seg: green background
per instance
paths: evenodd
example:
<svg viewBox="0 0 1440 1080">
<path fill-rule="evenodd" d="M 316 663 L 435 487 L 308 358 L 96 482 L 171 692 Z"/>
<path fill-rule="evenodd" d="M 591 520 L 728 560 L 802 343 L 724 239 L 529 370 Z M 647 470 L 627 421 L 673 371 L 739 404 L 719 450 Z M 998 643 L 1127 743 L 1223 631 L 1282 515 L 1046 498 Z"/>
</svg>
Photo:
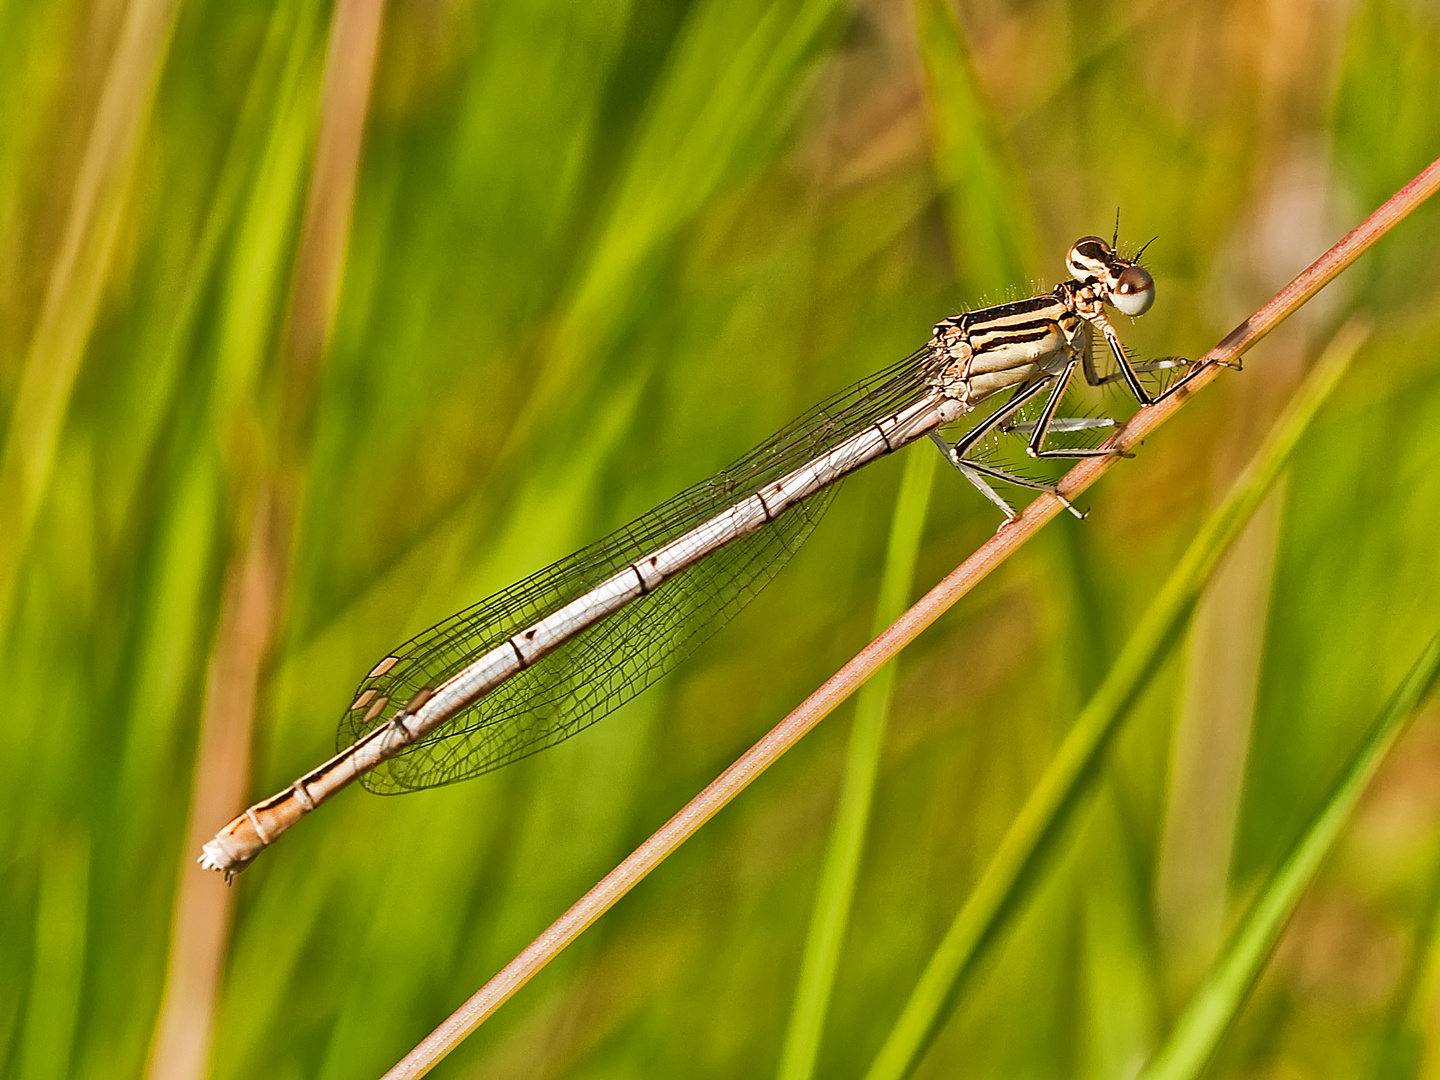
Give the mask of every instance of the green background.
<svg viewBox="0 0 1440 1080">
<path fill-rule="evenodd" d="M 807 548 L 748 610 L 663 683 L 566 745 L 474 782 L 394 800 L 344 792 L 224 890 L 194 867 L 195 838 L 332 753 L 334 726 L 361 676 L 399 640 L 622 523 L 728 462 L 814 402 L 921 345 L 939 317 L 1056 280 L 1073 239 L 1120 225 L 1157 277 L 1155 309 L 1120 333 L 1140 354 L 1200 354 L 1440 152 L 1440 9 L 1419 0 L 1156 3 L 802 0 L 401 2 L 385 10 L 334 313 L 303 288 L 307 200 L 344 194 L 313 167 L 336 12 L 319 1 L 0 0 L 0 686 L 0 1076 L 377 1076 L 868 639 L 904 454 L 850 480 Z M 1118 745 L 1099 800 L 957 1003 L 917 1076 L 1126 1077 L 1153 1051 L 1218 948 L 1440 618 L 1440 205 L 1423 208 L 1084 498 L 1087 521 L 1058 520 L 902 654 L 860 880 L 817 1067 L 822 1076 L 863 1075 L 931 952 L 1026 794 L 1165 574 L 1313 358 L 1352 312 L 1375 331 Z M 847 706 L 755 784 L 440 1067 L 440 1077 L 772 1076 L 780 1053 L 846 748 Z M 1431 710 L 1396 749 L 1213 1063 L 1214 1076 L 1440 1075 L 1430 925 L 1440 888 L 1440 716 Z M 994 531 L 998 515 L 953 474 L 937 474 L 913 588 L 926 589 Z M 196 773 L 230 776 L 241 796 L 215 819 L 191 820 Z M 234 907 L 218 953 L 174 946 L 188 906 L 196 919 Z M 200 1044 L 198 1073 L 156 1036 L 163 1003 Z M 240 724 L 237 745 L 201 741 L 208 689 Z M 247 593 L 257 550 L 273 572 Z"/>
</svg>

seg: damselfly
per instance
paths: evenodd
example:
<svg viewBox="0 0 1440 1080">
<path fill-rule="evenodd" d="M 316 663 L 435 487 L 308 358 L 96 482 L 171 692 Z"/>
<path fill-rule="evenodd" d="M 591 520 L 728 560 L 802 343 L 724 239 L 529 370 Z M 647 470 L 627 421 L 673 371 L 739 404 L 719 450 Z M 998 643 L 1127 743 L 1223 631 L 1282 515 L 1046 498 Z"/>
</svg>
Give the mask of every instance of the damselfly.
<svg viewBox="0 0 1440 1080">
<path fill-rule="evenodd" d="M 995 479 L 1060 495 L 1053 485 L 1017 474 L 978 453 L 981 442 L 1002 432 L 1027 434 L 1026 453 L 1035 458 L 1113 455 L 1107 447 L 1051 447 L 1050 435 L 1111 425 L 1111 420 L 1056 418 L 1056 410 L 1077 368 L 1092 386 L 1122 378 L 1141 405 L 1154 401 L 1140 374 L 1189 364 L 1181 359 L 1133 364 L 1103 310 L 1107 304 L 1126 315 L 1141 316 L 1154 302 L 1151 274 L 1096 236 L 1074 243 L 1066 259 L 1071 278 L 1047 293 L 945 319 L 922 349 L 814 407 L 734 464 L 610 535 L 430 628 L 382 659 L 364 679 L 339 728 L 340 752 L 277 794 L 247 809 L 204 845 L 200 865 L 230 874 L 244 867 L 282 832 L 354 779 L 380 794 L 416 790 L 473 777 L 554 745 L 595 722 L 665 674 L 763 588 L 816 526 L 839 480 L 859 467 L 922 437 L 933 438 L 956 467 L 1011 519 L 1015 513 L 991 484 Z M 1100 375 L 1091 349 L 1097 331 L 1116 364 L 1115 373 Z M 959 440 L 947 443 L 938 430 L 970 418 Z"/>
</svg>

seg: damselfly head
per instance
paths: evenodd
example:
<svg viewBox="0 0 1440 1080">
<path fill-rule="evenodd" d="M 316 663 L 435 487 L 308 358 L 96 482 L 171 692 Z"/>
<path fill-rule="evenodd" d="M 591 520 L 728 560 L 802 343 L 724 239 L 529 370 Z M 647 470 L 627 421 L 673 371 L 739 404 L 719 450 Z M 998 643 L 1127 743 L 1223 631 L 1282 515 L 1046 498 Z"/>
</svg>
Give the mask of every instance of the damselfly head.
<svg viewBox="0 0 1440 1080">
<path fill-rule="evenodd" d="M 1119 256 L 1110 244 L 1098 237 L 1090 236 L 1077 240 L 1067 255 L 1067 266 L 1074 279 L 1086 285 L 1098 285 L 1105 300 L 1122 313 L 1133 316 L 1143 315 L 1153 304 L 1155 292 L 1152 276 L 1137 263 Z"/>
</svg>

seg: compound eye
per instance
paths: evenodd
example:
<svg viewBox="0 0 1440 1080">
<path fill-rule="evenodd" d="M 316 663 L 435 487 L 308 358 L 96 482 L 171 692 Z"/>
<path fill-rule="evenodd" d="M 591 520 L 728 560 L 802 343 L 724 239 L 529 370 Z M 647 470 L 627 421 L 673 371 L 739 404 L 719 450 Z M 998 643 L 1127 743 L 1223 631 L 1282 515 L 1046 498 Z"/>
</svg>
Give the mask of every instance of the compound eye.
<svg viewBox="0 0 1440 1080">
<path fill-rule="evenodd" d="M 1121 273 L 1109 298 L 1112 305 L 1126 315 L 1137 316 L 1144 314 L 1153 304 L 1155 292 L 1153 279 L 1147 271 L 1138 266 L 1130 266 Z"/>
</svg>

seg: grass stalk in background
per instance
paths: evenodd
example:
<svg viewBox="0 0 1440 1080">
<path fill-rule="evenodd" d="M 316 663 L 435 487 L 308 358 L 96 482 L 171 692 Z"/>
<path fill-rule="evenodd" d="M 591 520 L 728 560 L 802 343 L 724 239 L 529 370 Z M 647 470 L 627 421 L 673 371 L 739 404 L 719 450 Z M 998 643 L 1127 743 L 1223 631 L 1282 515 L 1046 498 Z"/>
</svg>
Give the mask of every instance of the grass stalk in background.
<svg viewBox="0 0 1440 1080">
<path fill-rule="evenodd" d="M 1385 1026 L 1380 1034 L 1372 1074 L 1375 1080 L 1413 1080 L 1420 1074 L 1426 1042 L 1426 1026 L 1429 1003 L 1433 1000 L 1440 971 L 1440 860 L 1432 859 L 1432 866 L 1405 969 L 1391 1001 Z"/>
<path fill-rule="evenodd" d="M 7 523 L 0 531 L 0 640 L 4 639 L 20 566 L 49 482 L 65 416 L 108 280 L 139 156 L 173 31 L 179 0 L 138 0 L 128 5 L 73 191 L 63 234 L 50 274 L 44 301 L 25 362 L 0 457 L 0 517 Z"/>
<path fill-rule="evenodd" d="M 911 0 L 919 53 L 928 87 L 932 156 L 944 197 L 951 254 L 963 281 L 1013 285 L 1028 280 L 1037 250 L 1033 209 L 1025 199 L 1003 135 L 996 128 L 993 111 L 983 99 L 955 10 L 944 0 Z"/>
<path fill-rule="evenodd" d="M 986 284 L 1026 281 L 1026 266 L 1035 250 L 1031 209 L 1023 198 L 1003 140 L 982 97 L 955 13 L 937 0 L 914 0 L 912 7 L 922 68 L 930 91 L 926 95 L 931 153 L 945 205 L 950 252 L 959 276 L 979 292 Z M 806 1080 L 814 1074 L 842 949 L 850 920 L 856 881 L 864 847 L 896 674 L 894 662 L 885 665 L 860 689 L 839 799 L 818 885 L 794 999 L 777 1072 L 781 1080 Z M 877 636 L 902 614 L 911 590 L 934 467 L 934 454 L 910 454 L 896 507 L 872 634 Z"/>
<path fill-rule="evenodd" d="M 186 847 L 193 849 L 249 784 L 250 746 L 264 667 L 286 610 L 296 522 L 301 504 L 318 379 L 327 352 L 338 301 L 383 12 L 383 0 L 342 0 L 334 7 L 327 50 L 316 146 L 298 244 L 291 265 L 277 258 L 270 264 L 276 288 L 289 270 L 290 286 L 278 387 L 278 427 L 261 462 L 249 462 L 232 477 L 234 497 L 249 528 L 231 555 L 221 613 L 222 627 L 212 653 Z M 190 872 L 188 850 L 178 882 L 169 965 L 147 1073 L 151 1080 L 179 1080 L 202 1073 L 208 1060 L 234 896 L 225 886 Z M 243 423 L 251 402 L 247 394 L 235 400 L 237 423 Z"/>
<path fill-rule="evenodd" d="M 651 261 L 722 184 L 748 140 L 774 138 L 768 129 L 785 111 L 796 83 L 807 76 L 810 62 L 826 35 L 837 30 L 842 5 L 835 0 L 806 0 L 798 5 L 772 6 L 718 73 L 709 66 L 698 35 L 693 50 L 683 49 L 631 154 L 629 174 L 619 184 L 617 196 L 568 304 L 558 318 L 552 345 L 545 350 L 544 362 L 506 444 L 509 453 L 525 448 L 533 436 L 536 419 L 577 394 L 577 383 L 586 376 L 587 364 L 617 327 L 616 315 L 627 308 L 621 298 L 633 294 L 653 269 Z"/>
<path fill-rule="evenodd" d="M 81 1012 L 83 960 L 87 945 L 85 929 L 90 890 L 87 838 L 71 835 L 51 836 L 53 857 L 46 865 L 36 910 L 35 945 L 36 956 L 34 990 L 38 1002 L 28 1012 L 20 1046 L 20 1077 L 61 1078 L 72 1074 L 73 1035 Z"/>
<path fill-rule="evenodd" d="M 1347 368 L 1367 333 L 1352 323 L 1342 330 L 1293 398 L 1240 478 L 1202 527 L 1141 620 L 1091 701 L 1082 711 L 931 958 L 903 1010 L 867 1074 L 867 1080 L 892 1080 L 910 1073 L 950 1012 L 961 984 L 1003 928 L 1014 919 L 1033 890 L 1056 840 L 1087 802 L 1102 768 L 1107 748 L 1189 618 L 1195 604 L 1226 551 L 1279 476 L 1304 432 Z"/>
<path fill-rule="evenodd" d="M 1427 645 L 1371 731 L 1231 937 L 1228 945 L 1212 966 L 1161 1047 L 1139 1075 L 1139 1080 L 1191 1080 L 1199 1076 L 1248 996 L 1294 910 L 1308 888 L 1369 783 L 1440 674 L 1440 639 L 1439 635 Z"/>
<path fill-rule="evenodd" d="M 791 1016 L 776 1075 L 783 1080 L 806 1080 L 813 1074 L 850 914 L 874 796 L 884 734 L 893 697 L 897 662 L 884 665 L 859 691 L 835 818 L 817 888 Z M 896 503 L 876 607 L 874 632 L 877 636 L 902 613 L 911 591 L 938 454 L 914 453 L 909 455 Z"/>
</svg>

